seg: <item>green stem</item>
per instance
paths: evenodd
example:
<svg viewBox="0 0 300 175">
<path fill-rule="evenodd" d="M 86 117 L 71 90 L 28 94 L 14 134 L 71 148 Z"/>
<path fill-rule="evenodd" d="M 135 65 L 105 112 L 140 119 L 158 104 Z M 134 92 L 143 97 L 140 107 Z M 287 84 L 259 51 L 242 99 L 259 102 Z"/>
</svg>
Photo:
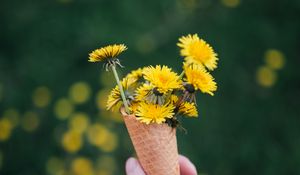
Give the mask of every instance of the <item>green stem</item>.
<svg viewBox="0 0 300 175">
<path fill-rule="evenodd" d="M 125 95 L 123 88 L 123 86 L 122 86 L 118 76 L 118 74 L 114 65 L 112 65 L 111 68 L 113 72 L 114 76 L 119 87 L 120 92 L 121 96 L 125 109 L 126 113 L 129 114 L 130 114 L 130 112 L 127 101 Z"/>
<path fill-rule="evenodd" d="M 182 79 L 185 73 L 184 69 L 179 76 L 179 79 Z"/>
</svg>

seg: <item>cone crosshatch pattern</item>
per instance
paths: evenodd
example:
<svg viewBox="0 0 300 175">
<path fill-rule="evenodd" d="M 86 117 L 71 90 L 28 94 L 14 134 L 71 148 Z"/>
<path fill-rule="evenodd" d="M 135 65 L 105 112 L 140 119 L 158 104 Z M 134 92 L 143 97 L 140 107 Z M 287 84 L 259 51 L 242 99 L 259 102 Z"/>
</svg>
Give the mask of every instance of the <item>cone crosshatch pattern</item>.
<svg viewBox="0 0 300 175">
<path fill-rule="evenodd" d="M 151 124 L 147 125 L 138 121 L 134 115 L 128 115 L 123 111 L 121 111 L 128 131 L 138 157 L 140 163 L 143 169 L 147 175 L 180 175 L 178 158 L 178 154 L 176 134 L 176 129 L 170 127 L 166 124 Z"/>
</svg>

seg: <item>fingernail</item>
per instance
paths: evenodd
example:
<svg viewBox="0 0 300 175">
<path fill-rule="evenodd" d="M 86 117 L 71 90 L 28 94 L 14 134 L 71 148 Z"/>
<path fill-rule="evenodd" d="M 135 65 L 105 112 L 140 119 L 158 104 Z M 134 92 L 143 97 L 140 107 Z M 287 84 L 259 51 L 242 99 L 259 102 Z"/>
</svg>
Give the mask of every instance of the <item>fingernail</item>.
<svg viewBox="0 0 300 175">
<path fill-rule="evenodd" d="M 188 159 L 187 158 L 188 162 L 188 165 L 191 171 L 191 173 L 192 171 L 194 175 L 197 175 L 197 171 L 195 165 Z"/>
<path fill-rule="evenodd" d="M 129 158 L 126 163 L 126 172 L 129 173 L 135 172 L 136 168 L 137 168 L 138 164 L 137 160 L 134 158 Z"/>
</svg>

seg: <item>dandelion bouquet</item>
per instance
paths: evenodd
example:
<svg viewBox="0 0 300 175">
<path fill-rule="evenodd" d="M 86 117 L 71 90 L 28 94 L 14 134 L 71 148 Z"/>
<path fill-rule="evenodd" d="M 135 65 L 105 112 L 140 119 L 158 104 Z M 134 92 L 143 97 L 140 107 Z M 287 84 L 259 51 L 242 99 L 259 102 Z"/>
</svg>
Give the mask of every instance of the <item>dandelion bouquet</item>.
<svg viewBox="0 0 300 175">
<path fill-rule="evenodd" d="M 89 56 L 89 61 L 94 62 L 103 61 L 106 70 L 113 72 L 117 85 L 108 96 L 107 107 L 108 110 L 119 108 L 140 162 L 147 175 L 179 175 L 178 155 L 176 135 L 176 128 L 181 126 L 180 117 L 184 116 L 189 117 L 197 117 L 198 115 L 195 93 L 199 92 L 206 93 L 212 96 L 217 89 L 217 85 L 209 71 L 213 71 L 217 66 L 218 58 L 212 47 L 202 39 L 199 38 L 197 34 L 180 37 L 177 44 L 180 49 L 180 54 L 183 58 L 183 71 L 179 75 L 167 66 L 163 65 L 150 66 L 134 70 L 130 73 L 120 80 L 116 69 L 118 67 L 123 67 L 117 57 L 128 48 L 124 45 L 111 45 L 92 51 Z"/>
</svg>

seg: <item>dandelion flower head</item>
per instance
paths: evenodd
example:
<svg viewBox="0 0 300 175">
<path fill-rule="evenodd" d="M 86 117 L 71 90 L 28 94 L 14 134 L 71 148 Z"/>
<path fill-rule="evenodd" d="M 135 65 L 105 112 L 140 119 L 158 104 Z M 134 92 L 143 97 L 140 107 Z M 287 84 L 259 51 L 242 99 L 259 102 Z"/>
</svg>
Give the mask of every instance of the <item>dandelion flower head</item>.
<svg viewBox="0 0 300 175">
<path fill-rule="evenodd" d="M 143 73 L 145 81 L 146 80 L 150 82 L 159 92 L 164 94 L 171 90 L 178 89 L 181 87 L 181 80 L 180 80 L 178 75 L 169 68 L 166 66 L 162 66 L 158 65 L 155 67 L 151 66 L 144 68 Z"/>
<path fill-rule="evenodd" d="M 149 103 L 141 102 L 135 114 L 137 117 L 138 115 L 137 120 L 139 120 L 142 122 L 147 124 L 154 123 L 160 124 L 166 121 L 167 118 L 172 118 L 174 114 L 174 110 L 175 106 L 168 104 L 163 105 L 153 104 Z"/>
<path fill-rule="evenodd" d="M 210 70 L 214 70 L 217 66 L 217 59 L 218 61 L 217 55 L 214 51 L 212 47 L 202 39 L 199 38 L 197 34 L 192 35 L 188 34 L 190 35 L 180 37 L 178 42 L 177 45 L 181 48 L 180 52 L 181 56 L 183 56 L 188 64 L 194 63 L 195 64 L 201 64 L 208 68 Z"/>
</svg>

